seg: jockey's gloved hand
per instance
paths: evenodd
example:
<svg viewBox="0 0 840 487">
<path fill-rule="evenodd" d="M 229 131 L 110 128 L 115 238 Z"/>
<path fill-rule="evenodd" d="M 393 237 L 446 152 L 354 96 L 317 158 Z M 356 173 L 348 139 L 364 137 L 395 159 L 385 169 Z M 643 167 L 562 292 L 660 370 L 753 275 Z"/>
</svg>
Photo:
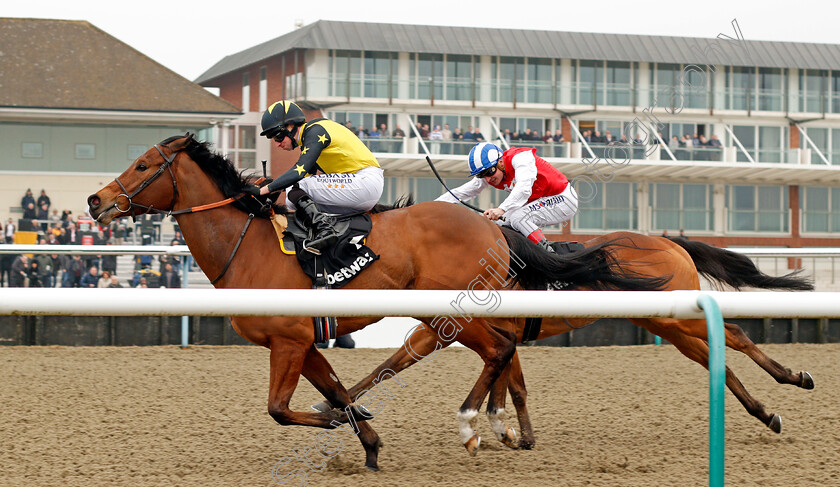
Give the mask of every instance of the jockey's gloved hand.
<svg viewBox="0 0 840 487">
<path fill-rule="evenodd" d="M 257 186 L 252 184 L 248 184 L 244 187 L 243 191 L 251 196 L 259 198 L 260 196 L 260 188 Z"/>
</svg>

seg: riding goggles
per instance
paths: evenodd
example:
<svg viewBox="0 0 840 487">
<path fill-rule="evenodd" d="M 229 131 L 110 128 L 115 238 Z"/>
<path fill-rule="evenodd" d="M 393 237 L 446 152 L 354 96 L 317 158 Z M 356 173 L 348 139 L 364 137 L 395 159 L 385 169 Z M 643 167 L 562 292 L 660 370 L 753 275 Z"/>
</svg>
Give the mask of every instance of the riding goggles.
<svg viewBox="0 0 840 487">
<path fill-rule="evenodd" d="M 492 176 L 496 173 L 497 169 L 497 165 L 494 165 L 476 174 L 476 177 L 480 179 L 486 178 Z"/>
</svg>

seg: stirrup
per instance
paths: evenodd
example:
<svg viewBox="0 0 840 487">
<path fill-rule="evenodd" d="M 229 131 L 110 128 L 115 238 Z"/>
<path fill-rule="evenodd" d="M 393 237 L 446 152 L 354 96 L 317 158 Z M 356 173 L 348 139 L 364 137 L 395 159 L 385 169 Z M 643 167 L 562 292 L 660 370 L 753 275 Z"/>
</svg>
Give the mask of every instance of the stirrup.
<svg viewBox="0 0 840 487">
<path fill-rule="evenodd" d="M 544 250 L 550 253 L 556 253 L 555 249 L 551 246 L 551 243 L 546 239 L 544 239 L 537 243 L 538 247 L 539 246 Z"/>
</svg>

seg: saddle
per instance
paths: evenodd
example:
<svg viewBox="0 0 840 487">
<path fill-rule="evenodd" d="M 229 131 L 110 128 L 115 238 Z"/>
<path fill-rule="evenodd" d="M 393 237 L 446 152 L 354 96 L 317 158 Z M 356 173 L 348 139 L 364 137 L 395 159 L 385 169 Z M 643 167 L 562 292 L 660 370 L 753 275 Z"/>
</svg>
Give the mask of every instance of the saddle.
<svg viewBox="0 0 840 487">
<path fill-rule="evenodd" d="M 380 257 L 363 244 L 372 227 L 371 216 L 365 212 L 347 215 L 333 216 L 335 220 L 334 227 L 339 237 L 335 245 L 323 251 L 319 255 L 305 250 L 304 241 L 312 239 L 312 234 L 297 217 L 288 218 L 288 225 L 282 233 L 281 245 L 284 252 L 295 254 L 303 271 L 312 280 L 314 289 L 341 288 L 357 276 Z M 315 337 L 316 343 L 326 343 L 331 338 L 336 338 L 336 317 L 314 317 Z"/>
</svg>

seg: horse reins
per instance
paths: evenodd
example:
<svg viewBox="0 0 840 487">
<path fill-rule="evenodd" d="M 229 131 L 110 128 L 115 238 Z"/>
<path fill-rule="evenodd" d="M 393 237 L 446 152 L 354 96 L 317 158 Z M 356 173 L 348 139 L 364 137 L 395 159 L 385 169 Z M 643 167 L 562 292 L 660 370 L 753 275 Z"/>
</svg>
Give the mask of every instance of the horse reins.
<svg viewBox="0 0 840 487">
<path fill-rule="evenodd" d="M 168 216 L 199 212 L 225 206 L 250 194 L 244 192 L 217 202 L 188 208 L 180 210 L 173 210 L 178 193 L 177 182 L 171 167 L 177 155 L 184 148 L 173 151 L 168 158 L 157 143 L 155 147 L 165 161 L 155 173 L 141 183 L 137 189 L 130 194 L 117 176 L 114 180 L 123 192 L 117 196 L 114 206 L 120 213 L 131 213 L 132 220 L 136 222 L 136 209 L 145 210 L 138 215 L 152 214 L 163 214 Z M 169 210 L 162 210 L 132 202 L 139 193 L 153 183 L 165 170 L 169 171 L 173 185 L 173 195 Z M 222 278 L 228 269 L 254 217 L 254 213 L 249 213 L 249 216 L 232 251 L 218 276 L 209 282 L 213 285 Z M 123 210 L 119 205 L 119 197 L 125 197 L 128 203 L 127 209 Z"/>
</svg>

